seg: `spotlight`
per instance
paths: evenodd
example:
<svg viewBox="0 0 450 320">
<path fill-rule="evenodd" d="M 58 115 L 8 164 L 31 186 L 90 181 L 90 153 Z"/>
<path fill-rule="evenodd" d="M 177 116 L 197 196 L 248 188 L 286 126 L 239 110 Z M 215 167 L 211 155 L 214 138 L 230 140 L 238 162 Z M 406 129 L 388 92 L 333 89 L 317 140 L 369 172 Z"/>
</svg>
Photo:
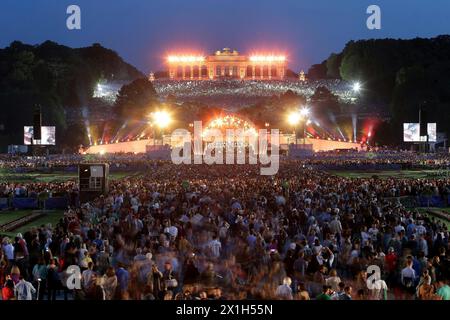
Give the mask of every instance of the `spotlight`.
<svg viewBox="0 0 450 320">
<path fill-rule="evenodd" d="M 154 122 L 158 127 L 163 128 L 167 127 L 170 124 L 171 120 L 170 115 L 165 111 L 158 111 L 152 114 Z"/>
<path fill-rule="evenodd" d="M 309 108 L 305 107 L 303 107 L 300 111 L 300 116 L 305 117 L 307 117 L 310 113 L 310 112 Z"/>
<path fill-rule="evenodd" d="M 360 82 L 355 82 L 353 85 L 353 91 L 357 93 L 360 92 L 361 88 L 361 86 Z"/>
<path fill-rule="evenodd" d="M 288 121 L 291 125 L 295 125 L 298 124 L 301 118 L 301 114 L 298 112 L 293 112 L 288 115 Z"/>
</svg>

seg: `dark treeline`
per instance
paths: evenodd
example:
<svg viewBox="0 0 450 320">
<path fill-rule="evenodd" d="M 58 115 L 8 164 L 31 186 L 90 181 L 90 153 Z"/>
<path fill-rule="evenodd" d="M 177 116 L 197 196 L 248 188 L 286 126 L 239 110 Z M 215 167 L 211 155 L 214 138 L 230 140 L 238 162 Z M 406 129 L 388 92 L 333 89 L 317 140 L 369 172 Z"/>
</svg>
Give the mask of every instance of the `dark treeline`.
<svg viewBox="0 0 450 320">
<path fill-rule="evenodd" d="M 74 147 L 86 141 L 86 133 L 83 124 L 79 122 L 72 123 L 67 121 L 67 113 L 86 106 L 93 93 L 96 83 L 103 80 L 131 80 L 145 76 L 134 67 L 126 63 L 113 51 L 96 44 L 89 47 L 74 49 L 49 41 L 34 46 L 15 41 L 10 46 L 0 50 L 0 147 L 2 151 L 10 144 L 23 144 L 23 126 L 32 124 L 32 112 L 34 105 L 39 104 L 43 107 L 43 125 L 53 125 L 57 127 L 57 145 L 61 147 Z"/>
<path fill-rule="evenodd" d="M 363 96 L 366 103 L 386 106 L 391 116 L 391 122 L 383 125 L 383 130 L 379 130 L 378 139 L 386 143 L 399 143 L 402 138 L 402 122 L 418 122 L 418 112 L 421 105 L 426 107 L 429 122 L 437 122 L 438 131 L 450 134 L 450 36 L 445 35 L 430 39 L 419 38 L 408 40 L 385 39 L 373 40 L 350 41 L 340 53 L 334 53 L 325 61 L 310 68 L 308 75 L 310 79 L 331 78 L 339 78 L 349 81 L 360 81 L 364 87 Z"/>
<path fill-rule="evenodd" d="M 61 148 L 73 148 L 86 142 L 86 131 L 82 121 L 68 121 L 70 114 L 88 105 L 98 81 L 135 81 L 123 87 L 119 94 L 114 113 L 117 119 L 112 131 L 130 118 L 139 120 L 147 114 L 149 109 L 158 109 L 158 99 L 152 86 L 137 69 L 126 63 L 113 51 L 96 44 L 89 47 L 74 49 L 48 41 L 34 46 L 15 41 L 8 48 L 0 49 L 0 147 L 3 152 L 7 144 L 22 144 L 23 125 L 32 125 L 32 111 L 35 104 L 41 104 L 43 111 L 44 125 L 55 125 L 57 129 L 57 145 Z M 340 78 L 349 81 L 360 81 L 363 87 L 359 104 L 369 106 L 381 106 L 391 115 L 391 120 L 375 131 L 375 139 L 382 144 L 399 144 L 402 139 L 402 122 L 418 122 L 418 109 L 424 105 L 428 110 L 428 122 L 437 122 L 438 130 L 450 134 L 450 36 L 441 36 L 430 39 L 396 40 L 392 39 L 350 41 L 341 52 L 333 54 L 320 64 L 313 65 L 308 72 L 308 79 Z M 285 123 L 285 111 L 304 101 L 305 97 L 297 97 L 289 92 L 279 97 L 274 97 L 254 106 L 243 109 L 242 114 L 260 125 L 268 121 L 273 125 Z M 338 102 L 333 94 L 321 87 L 310 100 L 317 114 L 346 113 L 348 107 Z M 176 106 L 177 113 L 185 114 L 190 122 L 193 115 L 208 109 L 194 104 L 181 106 L 168 101 L 168 105 Z M 184 112 L 183 107 L 190 112 Z"/>
</svg>

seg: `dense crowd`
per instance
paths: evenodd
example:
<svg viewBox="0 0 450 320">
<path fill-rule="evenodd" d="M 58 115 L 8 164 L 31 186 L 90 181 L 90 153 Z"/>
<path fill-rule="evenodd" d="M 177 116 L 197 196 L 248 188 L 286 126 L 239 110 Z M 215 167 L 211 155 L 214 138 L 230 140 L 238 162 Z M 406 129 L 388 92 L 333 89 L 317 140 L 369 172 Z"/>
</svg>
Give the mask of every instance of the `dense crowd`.
<svg viewBox="0 0 450 320">
<path fill-rule="evenodd" d="M 228 102 L 226 106 L 231 106 L 235 108 L 240 107 L 258 102 L 263 97 L 270 97 L 274 95 L 280 95 L 289 90 L 297 94 L 302 95 L 308 98 L 312 96 L 318 87 L 322 86 L 326 87 L 344 101 L 349 102 L 356 97 L 355 93 L 352 89 L 352 85 L 340 79 L 318 80 L 304 82 L 287 78 L 286 80 L 266 80 L 262 81 L 242 80 L 225 80 L 221 81 L 213 80 L 191 81 L 157 80 L 153 84 L 159 95 L 165 97 L 170 96 L 174 96 L 183 101 L 189 101 L 195 99 L 195 101 L 210 102 L 214 102 L 214 105 L 223 98 Z"/>
<path fill-rule="evenodd" d="M 133 299 L 143 300 L 238 299 L 293 299 L 304 300 L 397 299 L 450 300 L 450 262 L 449 231 L 443 222 L 417 210 L 405 208 L 396 197 L 422 192 L 426 189 L 443 197 L 450 191 L 450 179 L 389 179 L 363 178 L 353 179 L 331 175 L 299 161 L 282 161 L 279 173 L 274 177 L 260 176 L 258 167 L 250 165 L 175 165 L 164 162 L 152 162 L 145 174 L 111 181 L 108 193 L 91 202 L 69 208 L 56 226 L 44 225 L 13 237 L 2 237 L 1 243 L 0 282 L 3 299 L 29 300 L 34 296 L 44 299 L 55 299 L 59 291 L 67 298 L 94 300 Z M 21 191 L 60 188 L 73 195 L 78 192 L 76 184 L 68 182 L 60 185 L 20 184 Z M 66 287 L 73 279 L 70 266 L 79 266 L 81 287 L 72 289 Z M 6 183 L 0 185 L 0 193 L 16 192 L 18 185 Z M 379 280 L 366 282 L 372 278 L 369 266 L 377 266 L 381 272 Z M 3 165 L 14 160 L 3 159 Z"/>
<path fill-rule="evenodd" d="M 412 168 L 433 169 L 446 169 L 450 168 L 450 153 L 420 153 L 403 150 L 394 151 L 377 148 L 375 151 L 367 150 L 358 151 L 344 150 L 339 152 L 335 151 L 319 152 L 309 155 L 304 155 L 302 163 L 306 165 L 325 165 L 340 166 L 344 168 L 362 164 L 377 165 L 398 165 L 404 169 Z M 78 154 L 38 156 L 6 155 L 0 155 L 0 169 L 34 170 L 37 169 L 62 169 L 75 166 L 81 163 L 86 163 L 98 161 L 108 163 L 111 167 L 120 169 L 127 168 L 148 167 L 154 164 L 149 162 L 147 154 L 119 153 L 120 154 L 100 155 L 91 154 L 87 155 Z"/>
</svg>

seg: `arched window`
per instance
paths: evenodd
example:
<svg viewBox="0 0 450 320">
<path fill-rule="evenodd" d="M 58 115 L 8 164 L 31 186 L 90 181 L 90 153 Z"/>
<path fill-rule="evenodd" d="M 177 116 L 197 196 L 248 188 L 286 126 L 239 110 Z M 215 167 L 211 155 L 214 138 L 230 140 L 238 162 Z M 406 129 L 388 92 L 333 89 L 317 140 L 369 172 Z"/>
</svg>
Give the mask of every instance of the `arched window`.
<svg viewBox="0 0 450 320">
<path fill-rule="evenodd" d="M 179 78 L 181 78 L 183 73 L 183 66 L 178 66 L 177 69 L 176 77 Z"/>
<path fill-rule="evenodd" d="M 255 68 L 255 76 L 257 77 L 261 77 L 261 67 L 257 65 Z"/>
<path fill-rule="evenodd" d="M 186 66 L 185 69 L 185 78 L 190 78 L 191 76 L 191 66 Z"/>
<path fill-rule="evenodd" d="M 202 67 L 201 65 L 201 76 L 203 77 L 207 77 L 208 75 L 208 71 L 207 66 L 203 65 Z"/>
<path fill-rule="evenodd" d="M 233 66 L 232 71 L 232 77 L 237 78 L 239 77 L 238 67 L 237 66 Z"/>
<path fill-rule="evenodd" d="M 193 76 L 194 78 L 198 78 L 200 74 L 200 66 L 194 66 L 193 69 Z"/>
<path fill-rule="evenodd" d="M 274 66 L 272 66 L 271 69 L 271 75 L 272 77 L 276 77 L 278 76 L 277 73 L 277 68 Z"/>
<path fill-rule="evenodd" d="M 246 71 L 246 77 L 250 78 L 253 77 L 253 69 L 251 65 L 248 65 Z"/>
</svg>

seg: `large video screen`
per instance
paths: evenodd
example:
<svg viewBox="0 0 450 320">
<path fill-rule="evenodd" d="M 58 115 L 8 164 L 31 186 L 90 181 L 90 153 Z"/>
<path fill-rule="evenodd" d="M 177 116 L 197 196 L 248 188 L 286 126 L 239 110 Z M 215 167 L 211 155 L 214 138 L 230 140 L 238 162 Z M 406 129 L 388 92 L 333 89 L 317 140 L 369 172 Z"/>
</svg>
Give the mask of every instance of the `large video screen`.
<svg viewBox="0 0 450 320">
<path fill-rule="evenodd" d="M 24 129 L 24 144 L 27 145 L 32 145 L 33 133 L 34 131 L 32 126 L 25 126 Z"/>
<path fill-rule="evenodd" d="M 56 134 L 55 136 L 56 131 L 54 126 L 45 126 L 41 127 L 41 139 L 40 141 L 36 141 L 33 143 L 34 130 L 33 126 L 25 126 L 24 129 L 24 144 L 27 145 L 37 144 L 40 145 L 55 145 L 56 139 Z"/>
<path fill-rule="evenodd" d="M 418 123 L 405 123 L 403 124 L 404 128 L 404 142 L 419 142 L 420 140 L 420 124 Z"/>
<path fill-rule="evenodd" d="M 437 140 L 437 134 L 436 127 L 436 123 L 428 123 L 427 126 L 428 141 L 431 142 L 436 142 Z"/>
</svg>

